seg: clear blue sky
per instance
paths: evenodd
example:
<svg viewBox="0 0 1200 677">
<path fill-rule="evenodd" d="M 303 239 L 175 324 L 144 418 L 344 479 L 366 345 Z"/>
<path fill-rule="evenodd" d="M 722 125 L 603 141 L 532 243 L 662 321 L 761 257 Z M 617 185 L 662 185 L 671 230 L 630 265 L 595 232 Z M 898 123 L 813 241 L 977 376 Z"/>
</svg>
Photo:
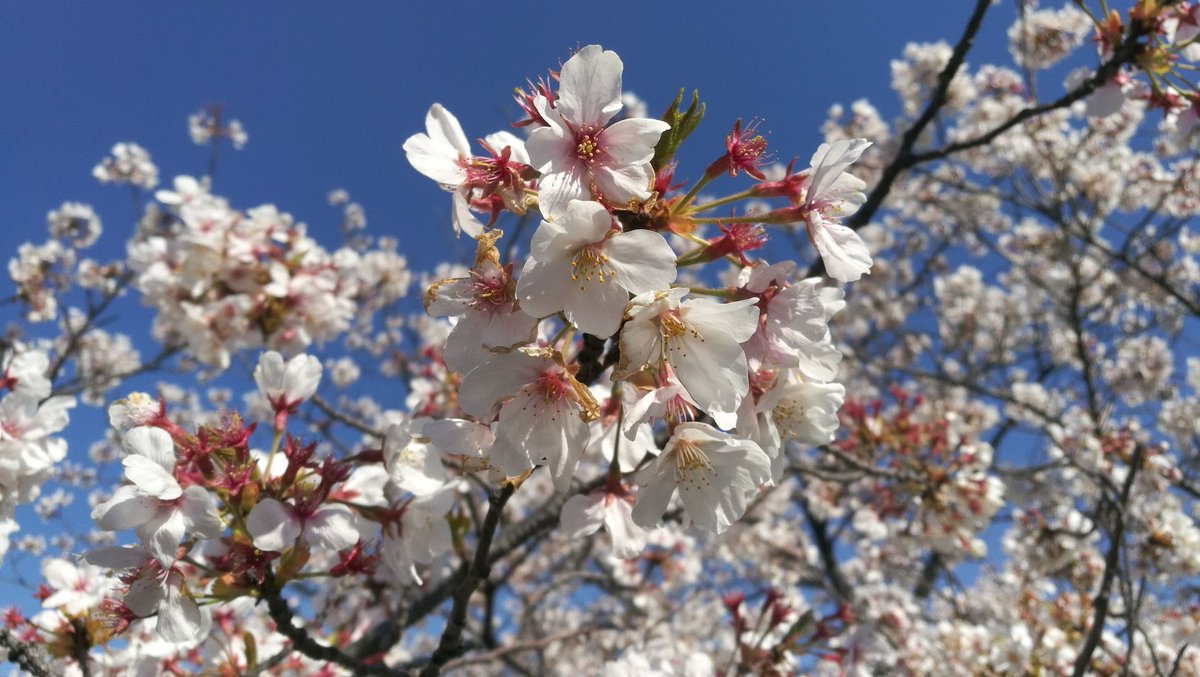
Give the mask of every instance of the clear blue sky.
<svg viewBox="0 0 1200 677">
<path fill-rule="evenodd" d="M 344 187 L 366 208 L 370 233 L 396 235 L 414 268 L 428 269 L 452 253 L 447 197 L 407 165 L 400 144 L 422 128 L 427 106 L 438 100 L 458 116 L 472 138 L 506 127 L 516 116 L 510 90 L 567 58 L 574 47 L 595 42 L 619 52 L 625 64 L 625 87 L 643 97 L 656 115 L 681 86 L 699 89 L 709 112 L 683 160 L 697 172 L 721 150 L 721 139 L 736 117 L 760 117 L 780 160 L 798 154 L 804 162 L 820 140 L 819 127 L 830 104 L 869 97 L 889 116 L 896 114 L 888 64 L 909 41 L 956 40 L 972 4 L 963 0 L 839 0 L 823 2 L 791 0 L 771 3 L 661 2 L 552 3 L 369 2 L 340 5 L 329 3 L 10 3 L 0 23 L 0 219 L 5 262 L 20 241 L 44 241 L 45 213 L 67 200 L 91 203 L 106 227 L 93 257 L 120 258 L 134 218 L 127 190 L 96 184 L 90 169 L 117 141 L 133 141 L 150 150 L 165 186 L 175 174 L 203 174 L 208 150 L 190 144 L 185 118 L 208 103 L 224 103 L 249 131 L 249 145 L 239 153 L 225 151 L 214 188 L 241 208 L 272 202 L 306 223 L 321 243 L 334 248 L 337 213 L 325 204 L 329 189 Z M 1008 2 L 992 11 L 970 63 L 1005 60 L 1005 31 L 1014 11 Z M 86 462 L 87 446 L 101 435 L 102 416 L 78 412 L 68 433 L 73 461 Z M 34 608 L 26 592 L 0 581 L 0 604 Z M 68 514 L 74 519 L 88 519 L 82 495 Z M 139 343 L 148 337 L 148 327 L 127 329 Z M 40 529 L 35 519 L 25 522 L 26 533 Z M 13 318 L 0 307 L 0 322 Z"/>
</svg>

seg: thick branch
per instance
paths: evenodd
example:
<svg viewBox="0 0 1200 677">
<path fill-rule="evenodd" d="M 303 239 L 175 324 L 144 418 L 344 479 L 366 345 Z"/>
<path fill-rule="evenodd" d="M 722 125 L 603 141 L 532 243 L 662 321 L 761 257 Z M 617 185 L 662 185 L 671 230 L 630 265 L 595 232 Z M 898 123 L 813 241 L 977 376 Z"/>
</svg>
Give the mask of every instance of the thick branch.
<svg viewBox="0 0 1200 677">
<path fill-rule="evenodd" d="M 389 675 L 398 674 L 382 664 L 367 664 L 333 646 L 324 645 L 318 642 L 304 629 L 294 624 L 292 611 L 281 595 L 281 590 L 270 567 L 267 567 L 262 587 L 263 597 L 267 604 L 269 615 L 275 623 L 278 631 L 291 641 L 293 649 L 314 660 L 334 663 L 350 670 L 355 674 L 372 675 Z"/>
<path fill-rule="evenodd" d="M 0 648 L 7 650 L 7 660 L 15 664 L 23 670 L 37 677 L 47 677 L 51 674 L 40 651 L 34 646 L 21 641 L 5 628 L 0 628 Z"/>
</svg>

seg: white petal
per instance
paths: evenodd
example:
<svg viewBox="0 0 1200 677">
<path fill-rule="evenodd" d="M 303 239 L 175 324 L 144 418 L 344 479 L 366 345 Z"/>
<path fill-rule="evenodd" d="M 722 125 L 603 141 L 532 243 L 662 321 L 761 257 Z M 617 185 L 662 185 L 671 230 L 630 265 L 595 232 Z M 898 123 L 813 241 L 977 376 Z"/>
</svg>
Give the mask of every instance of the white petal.
<svg viewBox="0 0 1200 677">
<path fill-rule="evenodd" d="M 259 502 L 247 517 L 246 526 L 256 548 L 269 552 L 280 552 L 291 546 L 302 531 L 302 526 L 291 510 L 275 499 L 267 498 Z"/>
<path fill-rule="evenodd" d="M 358 539 L 358 533 L 355 527 L 355 515 L 349 508 L 340 504 L 330 504 L 322 507 L 305 521 L 303 533 L 306 541 L 313 547 L 335 550 L 342 550 L 355 544 Z"/>
<path fill-rule="evenodd" d="M 141 493 L 135 486 L 125 485 L 118 488 L 109 500 L 96 506 L 92 511 L 91 516 L 99 528 L 106 531 L 118 531 L 133 528 L 153 518 L 158 508 L 158 500 Z"/>
<path fill-rule="evenodd" d="M 873 262 L 865 243 L 855 231 L 843 225 L 824 221 L 814 212 L 810 217 L 809 232 L 830 276 L 842 282 L 856 281 L 869 272 Z"/>
<path fill-rule="evenodd" d="M 654 176 L 653 168 L 648 163 L 629 165 L 599 165 L 593 168 L 592 176 L 596 186 L 608 204 L 623 206 L 633 200 L 644 201 L 650 197 Z"/>
<path fill-rule="evenodd" d="M 155 575 L 149 571 L 144 573 L 131 584 L 129 590 L 125 595 L 123 600 L 127 607 L 136 615 L 143 618 L 155 614 L 158 610 L 165 593 L 163 581 Z"/>
<path fill-rule="evenodd" d="M 597 532 L 603 524 L 605 492 L 597 492 L 584 495 L 577 495 L 572 497 L 563 505 L 560 515 L 560 529 L 569 538 L 578 538 Z"/>
<path fill-rule="evenodd" d="M 632 516 L 633 506 L 626 500 L 615 497 L 606 501 L 604 507 L 604 523 L 612 542 L 612 550 L 615 557 L 626 559 L 639 556 L 645 548 L 647 537 L 647 532 L 635 523 Z"/>
<path fill-rule="evenodd" d="M 480 456 L 494 443 L 494 437 L 489 427 L 470 421 L 459 419 L 442 419 L 434 421 L 426 421 L 420 431 L 440 453 L 457 455 Z"/>
<path fill-rule="evenodd" d="M 675 281 L 677 274 L 674 251 L 661 234 L 647 230 L 636 230 L 616 235 L 607 242 L 605 250 L 610 259 L 609 264 L 616 272 L 618 283 L 633 295 L 666 289 Z"/>
<path fill-rule="evenodd" d="M 458 187 L 466 178 L 466 171 L 460 163 L 458 153 L 452 147 L 438 142 L 423 134 L 415 134 L 407 139 L 403 145 L 407 160 L 420 173 L 447 188 Z"/>
<path fill-rule="evenodd" d="M 538 183 L 538 202 L 539 210 L 545 219 L 553 219 L 563 214 L 572 200 L 586 200 L 592 197 L 586 181 L 586 172 L 583 167 L 577 164 L 573 164 L 562 170 L 543 174 Z"/>
<path fill-rule="evenodd" d="M 446 473 L 441 461 L 440 454 L 429 445 L 409 440 L 405 445 L 392 447 L 385 443 L 385 460 L 391 480 L 403 490 L 418 496 L 429 495 L 441 488 L 446 481 Z"/>
<path fill-rule="evenodd" d="M 465 233 L 471 237 L 478 237 L 484 231 L 484 225 L 471 211 L 469 202 L 465 194 L 464 190 L 456 190 L 452 196 L 452 224 L 456 234 Z"/>
<path fill-rule="evenodd" d="M 530 165 L 540 173 L 544 175 L 563 171 L 576 165 L 577 154 L 575 137 L 564 127 L 556 123 L 556 116 L 547 119 L 550 124 L 545 127 L 540 127 L 532 131 L 525 145 Z"/>
<path fill-rule="evenodd" d="M 676 488 L 674 477 L 674 457 L 664 454 L 637 474 L 637 482 L 642 485 L 638 493 L 637 500 L 631 514 L 634 523 L 644 528 L 652 528 L 660 521 L 668 506 Z"/>
<path fill-rule="evenodd" d="M 812 173 L 810 185 L 806 199 L 810 203 L 823 197 L 825 192 L 848 167 L 860 158 L 862 154 L 872 143 L 864 139 L 857 138 L 837 141 L 832 144 L 822 144 L 811 158 Z"/>
<path fill-rule="evenodd" d="M 459 391 L 459 405 L 467 414 L 481 419 L 490 418 L 492 409 L 500 399 L 511 395 L 524 385 L 534 381 L 546 364 L 545 360 L 514 351 L 510 353 L 497 355 L 464 376 Z"/>
<path fill-rule="evenodd" d="M 281 392 L 285 365 L 281 354 L 275 351 L 267 351 L 261 354 L 254 372 L 254 378 L 263 397 L 267 399 L 275 399 Z"/>
<path fill-rule="evenodd" d="M 500 154 L 506 147 L 511 149 L 510 158 L 511 161 L 518 162 L 525 164 L 530 164 L 530 160 L 525 148 L 525 142 L 510 132 L 502 130 L 485 136 L 484 141 L 494 150 Z"/>
<path fill-rule="evenodd" d="M 152 519 L 138 526 L 135 531 L 148 551 L 155 556 L 164 567 L 169 567 L 176 558 L 178 547 L 186 530 L 184 517 L 181 511 L 171 506 L 160 507 Z"/>
<path fill-rule="evenodd" d="M 202 615 L 196 602 L 188 595 L 183 594 L 181 590 L 173 585 L 168 584 L 162 602 L 159 606 L 156 628 L 156 635 L 167 642 L 184 643 L 197 639 L 202 623 Z"/>
<path fill-rule="evenodd" d="M 322 366 L 320 361 L 314 356 L 302 354 L 294 357 L 287 363 L 283 377 L 283 389 L 289 402 L 309 399 L 316 393 L 322 373 Z"/>
<path fill-rule="evenodd" d="M 580 50 L 565 63 L 560 72 L 558 99 L 555 106 L 562 116 L 578 127 L 591 125 L 601 127 L 621 110 L 621 83 L 623 64 L 616 52 L 603 50 L 599 45 L 588 45 Z"/>
<path fill-rule="evenodd" d="M 173 476 L 159 464 L 147 457 L 132 453 L 121 460 L 125 468 L 125 475 L 143 494 L 165 501 L 170 501 L 179 497 L 182 493 L 182 489 Z"/>
<path fill-rule="evenodd" d="M 670 128 L 669 124 L 661 120 L 646 118 L 633 118 L 619 121 L 604 130 L 600 136 L 602 146 L 606 155 L 614 164 L 645 164 L 652 160 L 655 148 L 662 134 Z"/>
<path fill-rule="evenodd" d="M 152 557 L 145 549 L 139 546 L 109 546 L 96 549 L 85 553 L 83 557 L 85 561 L 96 566 L 114 570 L 133 569 L 143 567 L 151 561 Z"/>
<path fill-rule="evenodd" d="M 181 509 L 184 516 L 188 532 L 206 538 L 215 538 L 220 535 L 223 529 L 223 525 L 210 493 L 203 487 L 194 485 L 186 488 L 183 493 L 183 500 Z"/>
<path fill-rule="evenodd" d="M 471 154 L 468 140 L 456 117 L 438 103 L 434 103 L 427 112 L 426 121 L 426 129 L 430 138 L 437 142 L 453 149 L 462 156 L 467 156 Z"/>
<path fill-rule="evenodd" d="M 122 440 L 122 445 L 127 454 L 138 454 L 152 460 L 169 473 L 173 472 L 176 461 L 175 446 L 170 434 L 161 428 L 146 426 L 138 426 L 126 432 Z"/>
</svg>

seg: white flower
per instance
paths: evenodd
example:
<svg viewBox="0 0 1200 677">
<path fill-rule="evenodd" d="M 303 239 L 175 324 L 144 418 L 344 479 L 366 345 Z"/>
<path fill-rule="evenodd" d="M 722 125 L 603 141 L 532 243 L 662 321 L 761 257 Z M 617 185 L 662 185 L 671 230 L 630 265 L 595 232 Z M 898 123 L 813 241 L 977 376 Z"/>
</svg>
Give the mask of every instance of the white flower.
<svg viewBox="0 0 1200 677">
<path fill-rule="evenodd" d="M 426 442 L 415 439 L 403 424 L 393 424 L 386 431 L 383 448 L 384 461 L 392 482 L 401 489 L 417 496 L 427 496 L 439 490 L 446 482 L 447 476 L 438 451 Z"/>
<path fill-rule="evenodd" d="M 455 371 L 465 373 L 483 362 L 493 349 L 507 350 L 533 341 L 536 336 L 537 319 L 523 311 L 516 300 L 516 284 L 505 267 L 500 265 L 499 253 L 494 244 L 502 235 L 501 231 L 493 230 L 478 236 L 476 261 L 468 277 L 443 279 L 431 284 L 424 297 L 426 311 L 433 316 L 455 316 L 459 318 L 446 340 L 443 355 L 446 364 Z"/>
<path fill-rule="evenodd" d="M 854 214 L 865 200 L 863 181 L 845 172 L 872 143 L 863 139 L 849 139 L 821 145 L 811 158 L 810 180 L 803 209 L 807 216 L 807 230 L 830 275 L 839 281 L 846 282 L 857 280 L 871 269 L 872 260 L 864 242 L 856 232 L 840 224 L 837 219 Z"/>
<path fill-rule="evenodd" d="M 499 195 L 505 207 L 518 214 L 525 214 L 524 181 L 529 169 L 524 143 L 509 132 L 498 132 L 485 137 L 483 144 L 491 157 L 476 157 L 471 154 L 469 143 L 456 117 L 439 104 L 434 103 L 426 115 L 426 134 L 414 134 L 406 140 L 403 147 L 410 164 L 421 173 L 439 183 L 443 189 L 453 192 L 452 217 L 455 233 L 464 232 L 473 237 L 480 236 L 485 226 L 470 213 L 472 199 Z"/>
<path fill-rule="evenodd" d="M 564 364 L 560 355 L 547 349 L 524 349 L 496 356 L 464 376 L 459 392 L 460 405 L 465 412 L 482 420 L 490 420 L 496 405 L 500 405 L 495 441 L 490 454 L 490 461 L 510 476 L 518 475 L 539 463 L 548 463 L 556 486 L 561 492 L 567 489 L 589 438 L 589 422 L 598 416 L 598 405 L 588 389 L 577 381 Z"/>
<path fill-rule="evenodd" d="M 315 395 L 322 373 L 322 365 L 316 357 L 308 355 L 297 355 L 284 363 L 282 356 L 276 351 L 267 351 L 262 354 L 254 373 L 255 380 L 262 395 L 270 404 L 275 413 L 275 432 L 282 431 L 288 415 L 295 412 L 299 404 Z"/>
<path fill-rule="evenodd" d="M 533 130 L 526 144 L 531 163 L 542 175 L 538 183 L 538 207 L 546 219 L 553 219 L 565 212 L 571 200 L 603 199 L 607 204 L 619 206 L 649 199 L 654 172 L 650 164 L 659 136 L 671 127 L 665 121 L 643 118 L 627 118 L 605 128 L 606 123 L 621 110 L 621 81 L 623 64 L 615 52 L 602 50 L 599 45 L 590 45 L 580 50 L 562 66 L 557 97 L 552 108 L 543 96 L 537 99 L 538 110 L 548 126 Z"/>
<path fill-rule="evenodd" d="M 544 317 L 560 311 L 582 331 L 601 337 L 611 336 L 619 327 L 622 313 L 631 295 L 667 289 L 676 277 L 675 254 L 662 235 L 648 230 L 621 231 L 613 227 L 612 217 L 598 202 L 572 201 L 558 219 L 541 223 L 532 240 L 530 253 L 517 283 L 517 294 L 526 312 L 537 317 Z"/>
<path fill-rule="evenodd" d="M 832 441 L 839 425 L 837 413 L 844 401 L 845 389 L 841 384 L 810 382 L 794 374 L 778 377 L 775 385 L 761 396 L 757 404 L 752 406 L 743 405 L 737 428 L 738 432 L 755 440 L 773 461 L 773 479 L 777 481 L 781 478 L 785 459 L 783 448 L 786 443 L 791 442 L 813 446 L 826 444 Z"/>
<path fill-rule="evenodd" d="M 157 616 L 155 632 L 164 642 L 183 643 L 194 641 L 206 635 L 210 617 L 199 608 L 187 587 L 184 575 L 174 567 L 164 567 L 151 553 L 137 546 L 99 548 L 88 553 L 83 558 L 91 564 L 114 570 L 131 570 L 132 582 L 123 600 L 131 612 L 142 618 Z"/>
<path fill-rule="evenodd" d="M 340 551 L 355 544 L 359 537 L 354 514 L 347 506 L 340 504 L 327 504 L 316 507 L 285 504 L 273 498 L 265 498 L 258 503 L 246 518 L 246 529 L 252 537 L 255 547 L 262 551 L 281 552 L 294 544 L 297 538 L 310 547 Z"/>
<path fill-rule="evenodd" d="M 77 563 L 61 558 L 48 558 L 42 561 L 41 570 L 46 583 L 54 592 L 42 601 L 43 608 L 60 608 L 67 614 L 77 614 L 88 610 L 99 604 L 113 585 L 112 579 L 102 575 L 102 571 L 96 567 L 85 563 Z"/>
<path fill-rule="evenodd" d="M 679 381 L 699 407 L 709 413 L 722 428 L 733 427 L 736 417 L 735 412 L 749 388 L 747 360 L 741 346 L 756 330 L 759 312 L 754 298 L 730 303 L 717 303 L 700 299 L 680 300 L 689 290 L 676 288 L 671 290 L 641 294 L 631 301 L 625 313 L 627 321 L 620 335 L 621 361 L 614 379 L 626 378 L 647 365 L 659 368 L 664 361 L 671 365 Z"/>
<path fill-rule="evenodd" d="M 646 545 L 647 532 L 632 519 L 633 497 L 623 485 L 615 490 L 604 489 L 584 495 L 573 496 L 563 506 L 560 517 L 561 528 L 569 538 L 580 538 L 596 533 L 602 525 L 610 534 L 613 556 L 619 558 L 630 558 L 639 556 Z"/>
<path fill-rule="evenodd" d="M 757 266 L 743 270 L 744 289 L 766 300 L 763 316 L 756 332 L 743 346 L 748 356 L 774 366 L 799 367 L 807 377 L 825 381 L 833 379 L 842 356 L 833 344 L 828 327 L 828 319 L 845 306 L 842 289 L 835 287 L 823 287 L 821 278 L 810 278 L 793 284 L 788 280 L 796 267 L 795 262 L 787 261 L 768 266 Z"/>
<path fill-rule="evenodd" d="M 158 417 L 162 412 L 160 403 L 145 392 L 132 392 L 125 398 L 116 401 L 108 407 L 108 417 L 111 426 L 119 431 L 124 431 L 139 426 L 148 425 Z"/>
<path fill-rule="evenodd" d="M 92 512 L 92 518 L 104 531 L 115 531 L 133 528 L 145 547 L 166 567 L 174 561 L 178 545 L 186 532 L 206 538 L 214 538 L 220 534 L 222 525 L 211 496 L 205 488 L 195 485 L 183 489 L 173 475 L 176 460 L 174 443 L 169 434 L 160 428 L 140 427 L 127 432 L 122 443 L 129 454 L 121 460 L 125 468 L 125 477 L 132 483 L 120 486 L 109 500 L 96 506 Z"/>
<path fill-rule="evenodd" d="M 749 440 L 739 439 L 701 423 L 685 423 L 678 426 L 663 452 L 655 461 L 638 472 L 636 480 L 642 487 L 632 514 L 635 523 L 649 529 L 661 519 L 674 493 L 678 488 L 684 511 L 691 520 L 710 532 L 721 533 L 742 516 L 759 485 L 769 482 L 771 477 L 771 460 L 757 444 Z"/>
<path fill-rule="evenodd" d="M 422 581 L 417 572 L 416 564 L 429 564 L 439 555 L 450 550 L 452 546 L 452 536 L 445 516 L 452 506 L 456 495 L 456 483 L 449 483 L 434 493 L 413 499 L 402 506 L 398 524 L 385 526 L 381 552 L 382 560 L 402 582 L 420 585 Z"/>
<path fill-rule="evenodd" d="M 46 398 L 51 393 L 51 384 L 46 375 L 50 366 L 49 358 L 45 352 L 38 350 L 32 350 L 12 355 L 0 373 L 0 389 L 7 388 L 14 393 L 23 393 L 34 399 L 40 400 Z"/>
</svg>

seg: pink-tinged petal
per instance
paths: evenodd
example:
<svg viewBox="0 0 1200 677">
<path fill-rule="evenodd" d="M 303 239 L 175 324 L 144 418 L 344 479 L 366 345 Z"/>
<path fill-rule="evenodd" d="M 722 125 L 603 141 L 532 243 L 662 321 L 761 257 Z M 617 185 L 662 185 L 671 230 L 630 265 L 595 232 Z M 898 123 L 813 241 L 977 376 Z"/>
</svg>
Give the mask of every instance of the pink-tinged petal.
<svg viewBox="0 0 1200 677">
<path fill-rule="evenodd" d="M 624 206 L 633 201 L 643 201 L 649 199 L 654 177 L 653 169 L 649 164 L 627 165 L 612 165 L 606 164 L 594 167 L 592 173 L 596 189 L 601 193 L 608 204 L 619 206 Z"/>
<path fill-rule="evenodd" d="M 429 137 L 438 143 L 453 148 L 458 154 L 469 157 L 471 153 L 468 140 L 457 118 L 447 110 L 440 103 L 434 103 L 427 112 L 426 121 L 426 129 Z"/>
<path fill-rule="evenodd" d="M 403 147 L 408 161 L 418 172 L 448 189 L 454 189 L 466 179 L 466 170 L 462 165 L 456 151 L 451 147 L 440 143 L 423 134 L 417 134 L 410 137 L 404 142 Z"/>
<path fill-rule="evenodd" d="M 118 531 L 133 528 L 153 518 L 156 513 L 159 503 L 156 499 L 142 494 L 135 486 L 125 485 L 118 488 L 109 500 L 96 506 L 92 511 L 91 516 L 99 528 L 106 531 Z"/>
<path fill-rule="evenodd" d="M 211 539 L 219 536 L 223 530 L 224 526 L 213 502 L 211 494 L 204 487 L 194 485 L 186 488 L 183 493 L 183 498 L 181 509 L 188 533 Z"/>
<path fill-rule="evenodd" d="M 161 500 L 168 501 L 174 500 L 182 494 L 182 489 L 173 476 L 159 464 L 149 458 L 137 454 L 133 454 L 121 459 L 125 469 L 125 475 L 142 493 Z"/>
<path fill-rule="evenodd" d="M 358 532 L 355 526 L 355 517 L 350 508 L 340 504 L 325 505 L 305 521 L 303 533 L 305 541 L 314 547 L 338 551 L 348 548 L 358 541 Z"/>
<path fill-rule="evenodd" d="M 606 252 L 609 256 L 609 264 L 616 273 L 617 282 L 628 291 L 634 295 L 668 289 L 676 278 L 675 253 L 661 234 L 647 230 L 637 230 L 616 235 L 606 243 Z"/>
<path fill-rule="evenodd" d="M 588 200 L 591 196 L 586 179 L 586 171 L 582 166 L 574 165 L 563 170 L 545 174 L 538 181 L 538 204 L 540 213 L 548 220 L 553 220 L 565 213 L 571 201 L 576 200 Z"/>
<path fill-rule="evenodd" d="M 638 493 L 637 500 L 631 514 L 634 523 L 644 528 L 651 528 L 658 524 L 666 510 L 676 489 L 674 474 L 674 457 L 664 454 L 636 474 L 636 481 L 641 487 Z"/>
<path fill-rule="evenodd" d="M 159 509 L 152 519 L 138 526 L 135 531 L 144 545 L 159 561 L 165 567 L 169 567 L 175 559 L 179 545 L 186 530 L 184 517 L 182 512 L 171 507 L 164 507 Z"/>
<path fill-rule="evenodd" d="M 165 592 L 164 581 L 157 576 L 147 571 L 132 583 L 129 590 L 124 596 L 123 600 L 127 607 L 136 615 L 143 618 L 151 616 L 158 612 L 160 604 L 163 600 Z"/>
<path fill-rule="evenodd" d="M 648 118 L 632 118 L 616 122 L 601 133 L 601 145 L 610 161 L 617 164 L 642 164 L 649 163 L 653 157 L 655 148 L 662 134 L 671 128 L 665 121 Z"/>
<path fill-rule="evenodd" d="M 114 570 L 135 569 L 143 567 L 154 558 L 145 549 L 139 546 L 109 546 L 95 549 L 84 554 L 83 559 L 92 565 Z"/>
<path fill-rule="evenodd" d="M 122 440 L 122 445 L 127 454 L 136 454 L 149 458 L 169 473 L 173 472 L 176 463 L 175 446 L 170 434 L 161 428 L 145 426 L 138 426 L 126 432 Z"/>
<path fill-rule="evenodd" d="M 246 526 L 256 548 L 268 552 L 281 552 L 293 544 L 302 531 L 302 525 L 290 509 L 275 499 L 268 498 L 259 502 L 247 517 Z"/>
<path fill-rule="evenodd" d="M 491 359 L 465 375 L 459 390 L 459 406 L 469 415 L 482 419 L 490 419 L 492 409 L 500 399 L 511 395 L 524 385 L 533 382 L 546 365 L 546 360 L 528 355 L 519 351 L 496 355 Z"/>
<path fill-rule="evenodd" d="M 832 144 L 821 144 L 810 160 L 812 171 L 811 181 L 805 200 L 810 203 L 824 196 L 825 192 L 848 167 L 860 158 L 863 153 L 872 143 L 864 139 L 838 140 Z"/>
<path fill-rule="evenodd" d="M 842 225 L 823 221 L 816 212 L 810 215 L 808 231 L 829 275 L 842 282 L 851 282 L 860 279 L 863 274 L 868 274 L 873 263 L 871 256 L 863 240 L 854 230 Z"/>
<path fill-rule="evenodd" d="M 578 165 L 577 146 L 574 136 L 562 125 L 552 123 L 558 116 L 552 116 L 551 124 L 546 127 L 540 127 L 532 131 L 524 146 L 531 166 L 544 176 L 550 174 L 567 170 Z"/>
<path fill-rule="evenodd" d="M 558 99 L 555 105 L 563 117 L 579 127 L 588 126 L 601 127 L 622 109 L 621 98 L 623 63 L 615 52 L 603 50 L 599 45 L 588 45 L 580 50 L 565 63 L 560 72 Z"/>
<path fill-rule="evenodd" d="M 569 538 L 579 538 L 597 532 L 603 524 L 604 518 L 604 492 L 573 496 L 564 503 L 560 515 L 560 529 Z"/>
<path fill-rule="evenodd" d="M 190 642 L 198 638 L 202 623 L 202 615 L 198 606 L 191 596 L 183 593 L 181 589 L 168 583 L 162 602 L 159 607 L 155 632 L 157 636 L 168 642 L 183 643 Z"/>
</svg>

